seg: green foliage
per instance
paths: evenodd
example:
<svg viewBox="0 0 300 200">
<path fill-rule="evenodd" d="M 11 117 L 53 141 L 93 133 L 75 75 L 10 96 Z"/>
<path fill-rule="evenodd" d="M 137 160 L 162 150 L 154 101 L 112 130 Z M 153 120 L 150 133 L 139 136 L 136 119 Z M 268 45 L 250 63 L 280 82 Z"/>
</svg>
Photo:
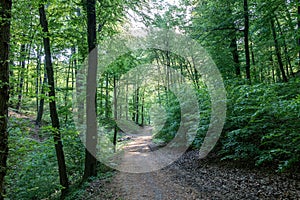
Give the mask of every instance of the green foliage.
<svg viewBox="0 0 300 200">
<path fill-rule="evenodd" d="M 198 100 L 199 106 L 200 120 L 199 125 L 197 131 L 197 133 L 192 145 L 193 148 L 200 148 L 201 145 L 203 141 L 209 126 L 210 120 L 211 108 L 211 104 L 209 94 L 207 90 L 207 88 L 203 87 L 202 88 L 198 90 Z"/>
<path fill-rule="evenodd" d="M 142 14 L 145 25 L 175 30 L 189 35 L 205 47 L 227 81 L 228 103 L 228 110 L 226 122 L 220 141 L 216 149 L 223 160 L 247 161 L 258 166 L 277 165 L 278 171 L 292 170 L 300 165 L 300 102 L 299 81 L 291 78 L 292 72 L 299 70 L 297 54 L 299 50 L 296 39 L 299 34 L 297 26 L 297 2 L 276 0 L 271 3 L 260 0 L 249 1 L 250 12 L 250 42 L 252 83 L 273 83 L 281 81 L 281 73 L 277 65 L 274 43 L 270 28 L 270 19 L 274 20 L 278 43 L 287 75 L 290 79 L 289 83 L 245 85 L 244 76 L 244 56 L 245 48 L 243 42 L 244 15 L 242 2 L 230 0 L 192 1 L 194 5 L 191 15 L 185 15 L 191 11 L 189 1 L 185 0 L 186 6 L 171 6 L 157 0 L 154 6 L 160 13 Z M 45 94 L 41 94 L 44 70 L 43 66 L 42 37 L 43 33 L 39 25 L 38 8 L 39 1 L 15 1 L 12 11 L 12 21 L 10 63 L 10 88 L 11 94 L 10 105 L 15 107 L 19 99 L 18 95 L 22 94 L 22 110 L 32 114 L 36 112 L 38 99 L 45 98 L 44 128 L 39 129 L 33 126 L 32 119 L 11 117 L 9 129 L 9 147 L 10 151 L 8 163 L 7 190 L 9 199 L 37 199 L 48 198 L 60 190 L 57 164 L 51 127 L 48 104 L 52 99 L 47 96 L 49 88 L 45 86 Z M 86 24 L 86 8 L 85 1 L 75 0 L 53 0 L 47 1 L 46 9 L 49 26 L 55 78 L 56 99 L 61 126 L 68 176 L 71 186 L 71 192 L 67 199 L 85 198 L 87 183 L 80 185 L 79 181 L 83 173 L 85 149 L 74 126 L 72 116 L 72 95 L 71 89 L 75 89 L 77 72 L 87 55 Z M 97 92 L 98 118 L 103 130 L 98 145 L 104 149 L 102 157 L 109 160 L 113 153 L 112 143 L 115 124 L 111 105 L 113 101 L 113 77 L 120 81 L 123 75 L 142 64 L 160 64 L 160 73 L 166 73 L 163 67 L 169 62 L 173 69 L 180 70 L 183 76 L 197 88 L 200 118 L 199 125 L 192 147 L 200 148 L 210 123 L 211 105 L 209 94 L 206 87 L 200 83 L 201 77 L 195 71 L 195 66 L 170 52 L 149 49 L 131 52 L 121 56 L 106 69 L 107 76 L 99 77 L 99 86 Z M 193 121 L 195 116 L 180 111 L 182 107 L 177 95 L 184 96 L 186 91 L 181 87 L 177 93 L 167 92 L 168 88 L 154 86 L 153 88 L 140 87 L 139 101 L 135 102 L 138 95 L 130 94 L 125 87 L 119 91 L 124 98 L 119 100 L 122 110 L 120 116 L 130 118 L 140 110 L 143 104 L 143 117 L 154 123 L 154 143 L 168 143 L 175 137 L 183 118 Z M 137 12 L 140 1 L 106 0 L 97 2 L 97 33 L 98 41 L 107 39 L 120 31 L 124 24 L 127 7 Z M 150 116 L 149 111 L 154 102 L 161 106 Z M 235 63 L 233 43 L 237 46 L 238 63 Z M 137 83 L 127 81 L 122 85 L 133 86 L 132 93 Z M 129 131 L 137 128 L 131 124 L 124 122 Z M 236 66 L 241 67 L 241 76 L 237 77 Z M 20 53 L 21 44 L 26 46 L 24 52 Z M 21 81 L 23 79 L 23 88 L 19 88 Z M 24 69 L 20 63 L 25 60 Z M 122 105 L 128 104 L 127 111 Z M 121 148 L 123 144 L 118 144 L 117 149 Z M 142 117 L 139 112 L 138 123 Z M 166 80 L 154 80 L 160 83 Z M 124 76 L 130 80 L 134 78 Z M 146 102 L 142 102 L 142 95 Z M 100 174 L 99 178 L 106 175 Z"/>
<path fill-rule="evenodd" d="M 299 118 L 300 114 L 299 91 L 296 89 L 299 88 L 299 82 L 292 82 L 287 84 L 279 84 L 265 85 L 261 84 L 252 86 L 232 86 L 228 88 L 228 114 L 226 123 L 221 141 L 222 145 L 222 149 L 220 153 L 224 159 L 244 160 L 253 161 L 256 165 L 273 164 L 277 164 L 280 171 L 290 168 L 300 161 L 300 138 L 299 134 L 300 128 Z"/>
<path fill-rule="evenodd" d="M 268 85 L 263 84 L 253 85 L 241 85 L 236 81 L 227 81 L 228 100 L 227 105 L 227 116 L 225 125 L 223 132 L 216 150 L 223 160 L 246 161 L 250 164 L 261 166 L 277 165 L 277 171 L 290 170 L 299 167 L 300 157 L 300 123 L 299 119 L 300 113 L 300 106 L 299 81 L 292 81 L 289 83 L 280 83 Z M 201 118 L 196 136 L 192 147 L 196 148 L 200 148 L 209 126 L 210 120 L 210 104 L 208 92 L 203 88 L 198 91 Z"/>
<path fill-rule="evenodd" d="M 175 92 L 167 92 L 159 98 L 160 100 L 161 106 L 165 112 L 165 115 L 163 115 L 160 109 L 158 112 L 154 113 L 155 119 L 158 123 L 154 123 L 154 133 L 155 131 L 154 140 L 158 143 L 167 143 L 171 141 L 179 132 L 179 128 L 185 131 L 180 134 L 187 134 L 185 138 L 179 139 L 185 142 L 186 138 L 188 143 L 192 143 L 192 148 L 199 148 L 204 138 L 209 124 L 210 114 L 210 100 L 207 89 L 204 87 L 194 92 L 199 96 L 197 96 L 199 107 L 199 111 L 194 109 L 197 109 L 197 105 L 195 105 L 190 95 L 188 95 L 184 85 Z M 200 113 L 200 121 L 197 120 Z M 200 125 L 197 127 L 198 123 Z M 195 135 L 196 131 L 198 133 Z"/>
<path fill-rule="evenodd" d="M 164 117 L 161 113 L 154 113 L 157 122 L 154 127 L 154 131 L 157 131 L 155 135 L 154 134 L 154 139 L 159 139 L 167 143 L 172 140 L 175 136 L 177 132 L 180 125 L 181 114 L 180 105 L 174 93 L 170 92 L 166 92 L 164 96 L 165 97 L 164 99 L 159 101 L 160 104 L 164 109 L 166 113 Z M 158 126 L 160 130 L 156 130 L 157 128 Z M 163 125 L 163 127 L 160 126 Z"/>
<path fill-rule="evenodd" d="M 10 199 L 39 199 L 46 198 L 50 196 L 61 188 L 59 181 L 56 156 L 55 152 L 53 139 L 51 131 L 51 127 L 45 127 L 37 133 L 37 131 L 32 123 L 27 119 L 22 119 L 11 117 L 10 120 L 10 127 L 9 131 L 10 135 L 9 144 L 10 151 L 8 165 L 9 167 L 7 181 L 7 192 Z M 72 129 L 62 129 L 61 132 L 62 132 L 65 149 L 66 163 L 69 174 L 69 182 L 74 183 L 79 181 L 83 172 L 84 148 L 78 136 L 78 133 Z"/>
<path fill-rule="evenodd" d="M 10 123 L 17 123 L 15 124 L 11 124 L 10 133 L 10 139 L 9 143 L 10 147 L 9 166 L 10 166 L 7 180 L 8 184 L 8 190 L 9 198 L 14 199 L 32 199 L 49 196 L 54 191 L 59 188 L 59 183 L 57 175 L 53 173 L 57 170 L 55 159 L 55 154 L 52 140 L 48 140 L 41 142 L 36 139 L 30 134 L 30 130 L 22 130 L 23 127 L 28 127 L 27 122 L 21 119 L 15 119 Z"/>
</svg>

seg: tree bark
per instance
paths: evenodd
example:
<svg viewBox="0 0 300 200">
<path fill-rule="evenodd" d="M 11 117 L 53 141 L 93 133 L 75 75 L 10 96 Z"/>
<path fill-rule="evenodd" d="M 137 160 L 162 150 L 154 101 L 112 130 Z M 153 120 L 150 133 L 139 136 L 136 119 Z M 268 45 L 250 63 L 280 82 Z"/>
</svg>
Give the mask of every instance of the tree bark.
<svg viewBox="0 0 300 200">
<path fill-rule="evenodd" d="M 251 84 L 251 80 L 250 63 L 250 58 L 249 41 L 249 13 L 248 0 L 244 0 L 244 27 L 245 25 L 244 34 L 245 51 L 246 65 L 246 77 L 249 83 L 250 84 Z"/>
<path fill-rule="evenodd" d="M 109 117 L 109 90 L 108 92 L 109 88 L 108 89 L 109 85 L 109 76 L 108 71 L 106 74 L 105 87 L 106 92 L 105 97 L 105 118 L 108 119 Z"/>
<path fill-rule="evenodd" d="M 35 87 L 36 95 L 36 107 L 38 113 L 39 105 L 39 95 L 40 89 L 39 91 L 40 82 L 39 82 L 41 74 L 41 57 L 39 47 L 37 50 L 37 63 L 36 72 L 37 74 Z"/>
<path fill-rule="evenodd" d="M 192 66 L 193 64 L 192 68 L 194 69 L 190 70 L 193 72 L 195 87 L 196 85 L 196 89 L 200 89 L 199 82 L 199 77 L 195 62 L 195 59 L 192 55 Z"/>
<path fill-rule="evenodd" d="M 104 89 L 103 82 L 104 81 L 101 77 L 99 81 L 100 81 L 100 94 L 99 101 L 100 99 L 99 105 L 101 108 L 99 114 L 100 118 L 104 117 L 103 116 L 104 110 L 102 109 L 103 107 L 103 97 L 104 99 L 103 95 L 104 97 L 103 92 L 104 92 L 103 89 Z"/>
<path fill-rule="evenodd" d="M 97 66 L 98 62 L 97 57 L 98 54 L 96 46 L 97 39 L 96 38 L 96 0 L 87 0 L 86 6 L 87 10 L 87 19 L 88 45 L 89 52 L 88 59 L 88 65 L 87 86 L 86 109 L 87 118 L 86 119 L 87 130 L 86 133 L 86 147 L 85 162 L 85 166 L 83 178 L 84 180 L 92 176 L 97 176 L 97 161 L 96 156 L 97 136 L 97 132 L 96 109 L 96 101 L 95 103 L 96 95 L 96 90 Z"/>
<path fill-rule="evenodd" d="M 144 126 L 144 115 L 145 117 L 144 110 L 145 96 L 145 92 L 144 90 L 142 94 L 142 98 L 141 113 L 141 126 Z"/>
<path fill-rule="evenodd" d="M 138 124 L 139 124 L 139 88 L 138 86 L 136 90 L 135 101 L 135 123 Z"/>
<path fill-rule="evenodd" d="M 113 78 L 114 92 L 114 118 L 115 122 L 114 127 L 114 133 L 113 142 L 114 148 L 114 152 L 116 152 L 117 136 L 117 117 L 118 119 L 117 114 L 118 114 L 117 111 L 117 91 L 116 82 L 116 78 L 115 74 Z"/>
<path fill-rule="evenodd" d="M 8 147 L 8 133 L 7 129 L 8 119 L 8 112 L 9 90 L 9 55 L 10 33 L 10 24 L 11 14 L 12 0 L 1 0 L 0 5 L 1 9 L 0 10 L 0 83 L 1 81 L 0 88 L 0 200 L 3 200 L 5 191 L 4 188 L 4 178 L 6 174 L 7 167 Z"/>
<path fill-rule="evenodd" d="M 251 56 L 251 59 L 253 67 L 253 73 L 252 73 L 254 76 L 254 78 L 253 78 L 255 82 L 257 80 L 257 76 L 256 65 L 255 67 L 256 64 L 254 52 L 253 47 L 253 43 L 250 39 L 250 50 L 251 54 L 250 52 Z"/>
<path fill-rule="evenodd" d="M 289 74 L 289 70 L 290 68 L 290 73 L 293 77 L 294 75 L 293 70 L 291 62 L 291 59 L 288 53 L 288 48 L 285 37 L 284 36 L 281 26 L 280 22 L 279 21 L 277 16 L 276 19 L 276 23 L 277 23 L 280 34 L 283 39 L 284 55 L 285 53 L 286 63 L 286 69 L 287 75 L 286 73 L 287 77 Z"/>
<path fill-rule="evenodd" d="M 128 81 L 126 78 L 126 86 L 125 99 L 126 103 L 125 101 L 125 119 L 128 120 L 129 119 L 128 114 L 129 111 L 128 110 L 129 99 L 128 98 L 128 90 L 129 92 L 128 85 Z"/>
<path fill-rule="evenodd" d="M 230 48 L 231 46 L 231 51 L 233 58 L 234 63 L 235 71 L 236 76 L 239 77 L 241 76 L 240 64 L 238 50 L 236 38 L 236 36 L 234 32 L 234 37 L 232 38 Z"/>
<path fill-rule="evenodd" d="M 42 123 L 41 122 L 44 110 L 44 103 L 45 97 L 44 99 L 45 92 L 45 88 L 47 85 L 47 74 L 48 73 L 44 72 L 44 78 L 41 91 L 41 97 L 39 103 L 37 115 L 36 122 L 35 124 L 38 126 Z"/>
<path fill-rule="evenodd" d="M 275 19 L 271 18 L 271 25 L 272 33 L 274 41 L 275 49 L 278 62 L 280 71 L 281 71 L 281 74 L 284 82 L 288 82 L 287 76 L 286 76 L 283 63 L 282 60 L 282 58 L 279 45 L 277 36 L 275 28 L 274 20 Z"/>
<path fill-rule="evenodd" d="M 73 62 L 70 57 L 68 69 L 67 70 L 66 85 L 64 97 L 64 101 L 65 113 L 65 124 L 67 124 L 68 118 L 69 113 L 67 112 L 68 108 L 66 107 L 68 107 L 68 103 L 69 89 L 70 89 L 69 86 L 70 73 L 72 73 L 72 69 L 73 65 L 72 67 L 73 63 L 72 65 Z M 73 79 L 72 80 L 73 82 Z"/>
<path fill-rule="evenodd" d="M 17 111 L 20 111 L 22 102 L 23 87 L 24 83 L 25 68 L 26 66 L 25 60 L 26 48 L 25 44 L 21 44 L 20 53 L 20 60 L 21 58 L 20 64 L 21 66 L 20 77 L 18 91 L 18 102 L 16 108 Z"/>
<path fill-rule="evenodd" d="M 55 96 L 55 85 L 51 54 L 50 45 L 49 33 L 48 28 L 48 22 L 46 16 L 45 10 L 43 4 L 41 4 L 39 8 L 40 19 L 40 23 L 42 27 L 44 35 L 43 38 L 45 57 L 46 63 L 46 68 L 48 80 L 49 90 L 49 98 L 51 99 L 49 103 L 50 110 L 50 114 L 53 130 L 56 154 L 58 163 L 59 173 L 60 179 L 60 183 L 62 186 L 62 198 L 66 195 L 69 186 L 68 181 L 64 154 L 60 130 L 60 125 L 57 110 Z"/>
</svg>

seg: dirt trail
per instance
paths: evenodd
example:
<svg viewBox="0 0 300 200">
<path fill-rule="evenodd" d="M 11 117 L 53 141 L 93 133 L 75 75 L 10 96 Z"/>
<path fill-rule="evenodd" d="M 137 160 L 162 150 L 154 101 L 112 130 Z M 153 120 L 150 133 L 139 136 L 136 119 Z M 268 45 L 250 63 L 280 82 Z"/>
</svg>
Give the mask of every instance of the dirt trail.
<svg viewBox="0 0 300 200">
<path fill-rule="evenodd" d="M 159 170 L 158 171 L 145 173 L 133 173 L 119 172 L 115 177 L 113 183 L 118 189 L 118 194 L 121 199 L 136 200 L 146 200 L 150 199 L 154 200 L 169 199 L 185 199 L 185 197 L 193 195 L 196 196 L 196 192 L 191 188 L 185 188 L 175 183 L 163 171 Z M 132 136 L 132 141 L 124 148 L 125 152 L 122 162 L 121 167 L 125 171 L 132 171 L 135 167 L 138 172 L 142 166 L 145 169 L 156 169 L 159 161 L 164 157 L 160 156 L 157 156 L 156 159 L 145 159 L 145 156 L 149 155 L 151 152 L 149 145 L 152 144 L 151 139 L 152 139 L 150 127 L 146 127 L 140 135 L 136 136 Z"/>
<path fill-rule="evenodd" d="M 198 151 L 189 151 L 174 163 L 162 169 L 153 172 L 143 173 L 135 173 L 117 172 L 110 183 L 104 180 L 98 184 L 99 191 L 92 195 L 91 199 L 139 200 L 180 200 L 215 199 L 300 199 L 300 179 L 292 179 L 281 175 L 267 174 L 259 171 L 242 169 L 238 169 L 233 167 L 223 166 L 198 160 Z M 139 171 L 141 167 L 157 166 L 159 159 L 145 159 L 145 155 L 151 153 L 149 146 L 151 142 L 151 129 L 147 128 L 140 134 L 132 137 L 132 139 L 125 148 L 125 153 L 121 162 L 122 169 L 135 169 Z"/>
</svg>

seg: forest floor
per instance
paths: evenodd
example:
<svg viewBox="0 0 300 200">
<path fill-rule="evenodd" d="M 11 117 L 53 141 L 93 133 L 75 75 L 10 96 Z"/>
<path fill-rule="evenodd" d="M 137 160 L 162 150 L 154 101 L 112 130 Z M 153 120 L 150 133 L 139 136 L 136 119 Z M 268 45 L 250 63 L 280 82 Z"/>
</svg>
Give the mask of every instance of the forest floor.
<svg viewBox="0 0 300 200">
<path fill-rule="evenodd" d="M 97 180 L 92 182 L 87 190 L 91 194 L 84 199 L 100 199 L 129 200 L 174 200 L 215 199 L 300 199 L 300 177 L 288 175 L 271 173 L 267 171 L 254 169 L 247 167 L 238 167 L 231 165 L 211 161 L 208 159 L 198 160 L 198 151 L 188 151 L 175 162 L 168 166 L 154 172 L 142 173 L 129 173 L 118 171 L 109 179 Z M 146 152 L 150 152 L 152 148 L 148 148 L 153 144 L 151 140 L 151 128 L 146 127 L 141 134 L 133 136 L 124 149 L 125 151 L 121 163 L 121 168 L 126 170 L 134 164 L 140 167 L 143 166 L 147 167 L 156 164 L 157 160 L 149 159 L 146 160 L 142 158 Z"/>
</svg>

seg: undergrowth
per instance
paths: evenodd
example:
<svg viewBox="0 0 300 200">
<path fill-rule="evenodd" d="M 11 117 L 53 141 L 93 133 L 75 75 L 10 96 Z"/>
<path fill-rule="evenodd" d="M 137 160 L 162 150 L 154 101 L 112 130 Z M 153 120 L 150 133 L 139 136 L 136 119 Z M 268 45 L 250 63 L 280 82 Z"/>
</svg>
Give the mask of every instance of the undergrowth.
<svg viewBox="0 0 300 200">
<path fill-rule="evenodd" d="M 288 83 L 279 83 L 267 85 L 266 84 L 248 85 L 241 85 L 237 82 L 226 82 L 227 98 L 227 115 L 225 125 L 220 139 L 215 150 L 222 160 L 245 161 L 256 166 L 272 166 L 277 165 L 276 169 L 279 173 L 288 170 L 292 170 L 299 169 L 300 163 L 300 99 L 299 80 L 293 80 Z M 209 126 L 211 110 L 211 103 L 207 89 L 204 87 L 198 90 L 199 109 L 200 119 L 196 137 L 193 142 L 192 148 L 198 149 L 200 148 Z M 168 142 L 172 140 L 176 134 L 180 121 L 179 105 L 177 102 L 165 104 L 168 113 L 166 123 L 155 137 L 156 140 L 161 140 Z"/>
</svg>

